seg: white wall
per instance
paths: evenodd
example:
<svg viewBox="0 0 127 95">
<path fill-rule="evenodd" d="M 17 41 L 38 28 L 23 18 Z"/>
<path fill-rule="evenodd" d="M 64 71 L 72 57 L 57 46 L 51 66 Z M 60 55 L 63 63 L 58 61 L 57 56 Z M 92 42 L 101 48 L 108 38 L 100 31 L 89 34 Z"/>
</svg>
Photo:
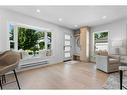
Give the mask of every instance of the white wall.
<svg viewBox="0 0 127 95">
<path fill-rule="evenodd" d="M 123 40 L 124 41 L 124 45 L 121 49 L 121 53 L 123 54 L 127 54 L 127 18 L 123 18 L 125 19 L 118 20 L 108 24 L 98 26 L 92 27 L 91 26 L 90 39 L 90 51 L 91 49 L 90 53 L 92 56 L 93 52 L 93 49 L 94 51 L 93 46 L 93 39 L 92 35 L 93 37 L 93 32 L 106 31 L 104 30 L 109 31 L 109 51 L 110 53 L 114 53 L 114 48 L 113 50 L 112 43 L 110 42 L 117 40 Z"/>
<path fill-rule="evenodd" d="M 8 25 L 9 22 L 20 23 L 29 25 L 38 27 L 43 28 L 50 29 L 52 33 L 53 38 L 52 41 L 52 46 L 53 54 L 49 59 L 51 64 L 52 63 L 58 63 L 62 61 L 63 61 L 63 51 L 64 33 L 68 33 L 72 35 L 72 44 L 73 42 L 73 31 L 69 29 L 61 27 L 62 26 L 58 26 L 54 24 L 52 24 L 48 22 L 44 21 L 28 16 L 18 13 L 9 11 L 7 10 L 0 9 L 0 51 L 4 51 L 9 49 L 10 45 L 9 47 L 9 40 Z M 74 47 L 72 45 L 72 52 Z"/>
</svg>

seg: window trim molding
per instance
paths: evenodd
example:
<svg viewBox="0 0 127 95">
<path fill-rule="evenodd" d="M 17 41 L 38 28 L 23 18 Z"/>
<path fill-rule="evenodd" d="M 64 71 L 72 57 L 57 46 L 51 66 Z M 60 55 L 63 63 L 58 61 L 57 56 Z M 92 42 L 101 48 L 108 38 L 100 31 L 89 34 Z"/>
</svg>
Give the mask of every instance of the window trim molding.
<svg viewBox="0 0 127 95">
<path fill-rule="evenodd" d="M 33 25 L 21 24 L 21 23 L 14 23 L 14 22 L 10 22 L 8 23 L 8 29 L 7 30 L 8 30 L 8 33 L 10 35 L 9 32 L 10 32 L 10 29 L 9 28 L 10 26 L 9 25 L 13 25 L 14 26 L 14 39 L 13 42 L 14 42 L 14 50 L 18 51 L 18 27 L 22 27 L 22 28 L 29 28 L 29 29 L 39 30 L 39 31 L 44 31 L 45 35 L 44 39 L 45 39 L 45 49 L 42 50 L 48 50 L 47 45 L 48 45 L 48 41 L 47 41 L 47 33 L 50 32 L 52 33 L 50 29 L 46 29 L 46 28 L 39 28 L 40 27 L 32 26 Z M 12 42 L 12 40 L 9 39 L 9 48 L 12 49 L 10 48 L 10 42 Z M 51 44 L 51 50 L 52 50 L 52 40 L 50 44 Z M 52 39 L 52 36 L 51 36 L 51 39 Z M 10 36 L 9 36 L 10 37 Z"/>
<path fill-rule="evenodd" d="M 102 30 L 104 31 L 100 31 L 92 32 L 92 40 L 93 44 L 92 42 L 93 46 L 92 44 L 93 48 L 93 53 L 95 53 L 95 44 L 94 37 L 94 33 L 103 32 L 108 32 L 108 42 L 107 40 L 108 46 L 108 52 L 109 50 L 109 44 L 110 40 L 109 42 L 110 38 L 109 40 L 110 35 L 110 31 L 108 30 Z"/>
</svg>

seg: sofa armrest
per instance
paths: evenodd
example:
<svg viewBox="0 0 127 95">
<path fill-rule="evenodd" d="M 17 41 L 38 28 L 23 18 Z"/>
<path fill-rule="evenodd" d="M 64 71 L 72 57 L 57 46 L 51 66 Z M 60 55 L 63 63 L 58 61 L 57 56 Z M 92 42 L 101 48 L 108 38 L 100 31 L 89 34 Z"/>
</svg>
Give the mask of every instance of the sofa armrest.
<svg viewBox="0 0 127 95">
<path fill-rule="evenodd" d="M 118 55 L 109 55 L 109 58 L 118 59 L 120 59 L 120 56 Z"/>
<path fill-rule="evenodd" d="M 96 58 L 96 63 L 99 63 L 97 62 L 101 63 L 105 63 L 106 62 L 107 64 L 108 60 L 108 56 L 97 55 Z"/>
</svg>

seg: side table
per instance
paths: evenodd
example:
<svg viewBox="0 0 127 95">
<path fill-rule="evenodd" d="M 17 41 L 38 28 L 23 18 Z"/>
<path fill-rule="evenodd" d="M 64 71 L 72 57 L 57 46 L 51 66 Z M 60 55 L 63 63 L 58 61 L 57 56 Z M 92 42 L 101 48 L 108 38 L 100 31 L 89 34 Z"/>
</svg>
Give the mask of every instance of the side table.
<svg viewBox="0 0 127 95">
<path fill-rule="evenodd" d="M 119 66 L 120 79 L 120 87 L 121 91 L 123 87 L 124 88 L 127 89 L 127 86 L 126 88 L 123 84 L 123 71 L 127 71 L 127 65 L 123 66 Z"/>
</svg>

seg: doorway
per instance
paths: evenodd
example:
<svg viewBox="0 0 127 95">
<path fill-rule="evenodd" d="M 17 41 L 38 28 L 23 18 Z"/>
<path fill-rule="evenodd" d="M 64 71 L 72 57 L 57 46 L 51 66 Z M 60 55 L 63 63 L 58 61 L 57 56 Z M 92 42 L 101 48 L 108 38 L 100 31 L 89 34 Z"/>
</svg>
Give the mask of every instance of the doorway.
<svg viewBox="0 0 127 95">
<path fill-rule="evenodd" d="M 71 49 L 72 47 L 71 42 L 71 38 L 72 38 L 70 34 L 65 34 L 64 37 L 64 61 L 68 61 L 72 59 Z"/>
</svg>

